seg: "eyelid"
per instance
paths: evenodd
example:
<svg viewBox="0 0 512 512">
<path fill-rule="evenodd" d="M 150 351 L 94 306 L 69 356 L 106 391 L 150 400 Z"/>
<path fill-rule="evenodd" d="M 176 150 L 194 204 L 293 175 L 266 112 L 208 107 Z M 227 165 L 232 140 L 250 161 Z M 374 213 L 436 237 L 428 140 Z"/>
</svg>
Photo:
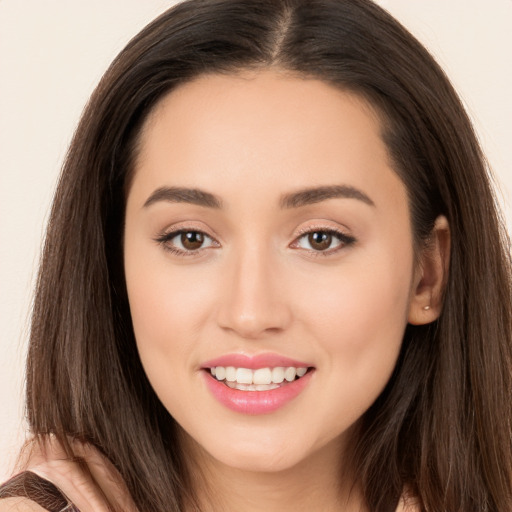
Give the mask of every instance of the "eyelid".
<svg viewBox="0 0 512 512">
<path fill-rule="evenodd" d="M 338 227 L 331 226 L 321 223 L 313 225 L 301 228 L 296 235 L 290 247 L 304 250 L 314 257 L 321 256 L 327 257 L 336 254 L 346 248 L 351 246 L 357 242 L 356 238 L 348 233 L 344 230 Z M 298 247 L 299 241 L 305 236 L 317 232 L 327 233 L 335 236 L 341 241 L 336 247 L 329 249 L 323 251 Z"/>
<path fill-rule="evenodd" d="M 173 254 L 186 257 L 197 256 L 205 250 L 212 248 L 220 247 L 220 244 L 217 239 L 206 230 L 189 224 L 184 224 L 182 225 L 178 224 L 163 231 L 154 238 L 155 242 L 161 245 L 167 251 Z M 170 244 L 170 241 L 179 235 L 188 232 L 198 233 L 201 234 L 206 238 L 210 239 L 213 243 L 208 246 L 190 250 L 182 249 Z"/>
</svg>

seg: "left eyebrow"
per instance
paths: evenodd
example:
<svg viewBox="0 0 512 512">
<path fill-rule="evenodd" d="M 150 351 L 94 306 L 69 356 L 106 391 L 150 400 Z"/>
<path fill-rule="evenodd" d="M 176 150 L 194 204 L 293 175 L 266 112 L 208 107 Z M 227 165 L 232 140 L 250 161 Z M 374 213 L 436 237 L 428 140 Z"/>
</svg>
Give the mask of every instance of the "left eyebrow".
<svg viewBox="0 0 512 512">
<path fill-rule="evenodd" d="M 174 187 L 160 187 L 151 194 L 142 207 L 146 208 L 153 204 L 161 201 L 179 203 L 187 203 L 214 209 L 222 209 L 222 201 L 215 195 L 205 191 L 196 188 Z"/>
<path fill-rule="evenodd" d="M 284 209 L 296 208 L 321 202 L 329 199 L 338 198 L 355 199 L 375 208 L 375 204 L 370 197 L 360 190 L 354 187 L 346 185 L 333 185 L 331 186 L 323 186 L 312 188 L 303 189 L 295 192 L 283 195 L 280 200 L 280 206 Z"/>
</svg>

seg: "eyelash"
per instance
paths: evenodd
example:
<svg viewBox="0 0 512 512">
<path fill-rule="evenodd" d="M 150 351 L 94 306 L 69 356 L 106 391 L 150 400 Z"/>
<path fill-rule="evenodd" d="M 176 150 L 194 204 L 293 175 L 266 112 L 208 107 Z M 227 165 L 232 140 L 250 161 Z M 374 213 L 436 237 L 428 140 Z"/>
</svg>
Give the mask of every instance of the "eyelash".
<svg viewBox="0 0 512 512">
<path fill-rule="evenodd" d="M 196 256 L 199 252 L 206 248 L 201 248 L 193 250 L 183 250 L 176 247 L 170 245 L 171 240 L 185 233 L 193 233 L 200 234 L 209 239 L 214 240 L 213 238 L 208 235 L 203 231 L 196 229 L 179 228 L 181 229 L 172 231 L 168 233 L 164 233 L 156 238 L 155 241 L 163 246 L 164 250 L 176 255 L 181 256 L 187 257 Z"/>
<path fill-rule="evenodd" d="M 327 257 L 332 255 L 343 249 L 352 245 L 356 242 L 355 238 L 346 234 L 341 231 L 331 228 L 312 228 L 301 232 L 291 245 L 292 247 L 297 245 L 301 239 L 313 233 L 321 233 L 336 237 L 340 243 L 333 249 L 328 249 L 324 251 L 320 251 L 312 249 L 305 249 L 314 257 Z M 179 256 L 190 257 L 198 255 L 198 253 L 207 248 L 203 247 L 198 249 L 190 250 L 182 250 L 170 244 L 171 240 L 185 233 L 194 233 L 202 235 L 218 244 L 214 239 L 201 230 L 181 228 L 168 233 L 164 233 L 156 238 L 155 241 L 163 246 L 166 251 Z"/>
<path fill-rule="evenodd" d="M 305 249 L 314 257 L 327 257 L 337 253 L 343 249 L 351 246 L 356 242 L 355 238 L 337 229 L 331 228 L 313 227 L 315 228 L 309 228 L 301 231 L 297 237 L 291 245 L 292 247 L 297 245 L 302 238 L 314 233 L 320 233 L 332 236 L 339 240 L 339 244 L 333 248 L 322 251 L 311 249 Z"/>
</svg>

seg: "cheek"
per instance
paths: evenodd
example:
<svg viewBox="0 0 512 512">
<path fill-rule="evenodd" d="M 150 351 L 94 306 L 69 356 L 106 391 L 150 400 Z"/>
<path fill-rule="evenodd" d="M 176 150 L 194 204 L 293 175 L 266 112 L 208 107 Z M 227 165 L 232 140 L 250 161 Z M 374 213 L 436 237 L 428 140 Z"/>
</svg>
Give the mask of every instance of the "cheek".
<svg viewBox="0 0 512 512">
<path fill-rule="evenodd" d="M 192 406 L 176 384 L 189 377 L 190 369 L 194 369 L 201 360 L 200 354 L 201 340 L 204 336 L 204 325 L 211 314 L 212 305 L 218 298 L 218 287 L 211 270 L 204 266 L 172 265 L 166 253 L 162 251 L 149 250 L 144 244 L 133 242 L 127 237 L 125 244 L 125 274 L 133 328 L 140 358 L 147 376 L 156 393 L 169 410 L 189 410 Z"/>
<path fill-rule="evenodd" d="M 151 271 L 141 271 L 133 278 L 128 286 L 128 291 L 134 327 L 136 334 L 140 334 L 141 339 L 145 338 L 152 339 L 166 338 L 170 339 L 174 333 L 181 330 L 194 331 L 199 322 L 202 306 L 210 301 L 211 295 L 209 289 L 198 285 L 194 280 L 178 273 L 170 273 L 168 267 L 160 272 L 154 266 Z"/>
<path fill-rule="evenodd" d="M 310 319 L 315 322 L 317 328 L 324 332 L 323 339 L 342 339 L 348 342 L 353 335 L 354 341 L 359 345 L 361 341 L 357 333 L 372 332 L 381 332 L 384 337 L 403 328 L 406 323 L 412 275 L 411 257 L 384 261 L 366 257 L 367 261 L 347 262 L 343 268 L 315 275 L 313 284 L 308 276 L 304 277 L 302 282 L 297 283 L 294 295 L 300 304 L 301 313 L 297 316 Z M 304 293 L 305 288 L 308 292 Z"/>
<path fill-rule="evenodd" d="M 208 267 L 186 264 L 178 265 L 172 263 L 169 256 L 163 248 L 155 246 L 156 242 L 146 240 L 149 236 L 136 226 L 126 233 L 124 261 L 126 282 L 134 331 L 138 343 L 142 349 L 148 344 L 159 350 L 171 351 L 194 341 L 192 337 L 203 319 L 201 312 L 213 299 L 212 279 Z M 189 335 L 183 338 L 177 335 L 183 331 Z M 180 344 L 170 342 L 176 339 L 180 339 Z"/>
<path fill-rule="evenodd" d="M 396 364 L 406 325 L 412 275 L 412 252 L 405 251 L 404 256 L 380 258 L 371 257 L 351 262 L 347 261 L 342 273 L 331 272 L 331 277 L 317 278 L 316 286 L 307 294 L 307 301 L 301 302 L 301 314 L 305 326 L 325 357 L 325 365 L 331 370 L 328 374 L 333 386 L 324 388 L 342 390 L 346 404 L 356 417 L 364 412 L 378 396 L 386 384 Z"/>
<path fill-rule="evenodd" d="M 127 263 L 126 270 L 128 293 L 133 326 L 137 347 L 142 365 L 154 391 L 169 411 L 186 410 L 193 408 L 188 398 L 176 384 L 183 380 L 184 371 L 193 361 L 191 350 L 195 343 L 198 335 L 197 318 L 193 315 L 194 307 L 202 298 L 190 283 L 180 281 L 179 276 L 169 276 L 169 269 L 158 265 L 139 265 L 134 261 Z"/>
</svg>

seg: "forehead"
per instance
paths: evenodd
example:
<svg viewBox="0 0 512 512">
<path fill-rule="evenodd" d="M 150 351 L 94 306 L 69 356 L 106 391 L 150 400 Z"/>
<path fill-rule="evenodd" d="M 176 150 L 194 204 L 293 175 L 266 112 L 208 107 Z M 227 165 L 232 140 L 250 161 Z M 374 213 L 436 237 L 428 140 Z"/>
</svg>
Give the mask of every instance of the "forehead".
<svg viewBox="0 0 512 512">
<path fill-rule="evenodd" d="M 234 74 L 206 74 L 180 85 L 161 99 L 149 115 L 142 129 L 141 139 L 145 148 L 156 131 L 164 127 L 172 131 L 172 124 L 179 125 L 179 134 L 189 136 L 199 129 L 211 129 L 212 137 L 221 127 L 224 135 L 228 131 L 253 138 L 266 134 L 273 136 L 282 128 L 287 128 L 290 135 L 289 125 L 296 122 L 295 133 L 300 128 L 321 131 L 330 131 L 335 129 L 342 119 L 349 113 L 359 112 L 358 120 L 361 124 L 353 129 L 362 128 L 367 134 L 380 132 L 380 122 L 378 112 L 360 95 L 317 79 L 285 71 L 269 69 L 256 71 L 245 71 Z"/>
<path fill-rule="evenodd" d="M 175 89 L 162 99 L 147 119 L 142 131 L 133 184 L 140 201 L 157 187 L 163 185 L 196 186 L 228 194 L 252 193 L 253 198 L 259 190 L 267 200 L 281 189 L 338 184 L 342 183 L 359 187 L 365 186 L 371 181 L 382 190 L 394 195 L 401 183 L 391 168 L 386 148 L 381 137 L 381 127 L 378 115 L 368 102 L 354 93 L 345 91 L 316 79 L 300 77 L 277 71 L 266 70 L 227 75 L 214 74 L 202 76 Z"/>
</svg>

